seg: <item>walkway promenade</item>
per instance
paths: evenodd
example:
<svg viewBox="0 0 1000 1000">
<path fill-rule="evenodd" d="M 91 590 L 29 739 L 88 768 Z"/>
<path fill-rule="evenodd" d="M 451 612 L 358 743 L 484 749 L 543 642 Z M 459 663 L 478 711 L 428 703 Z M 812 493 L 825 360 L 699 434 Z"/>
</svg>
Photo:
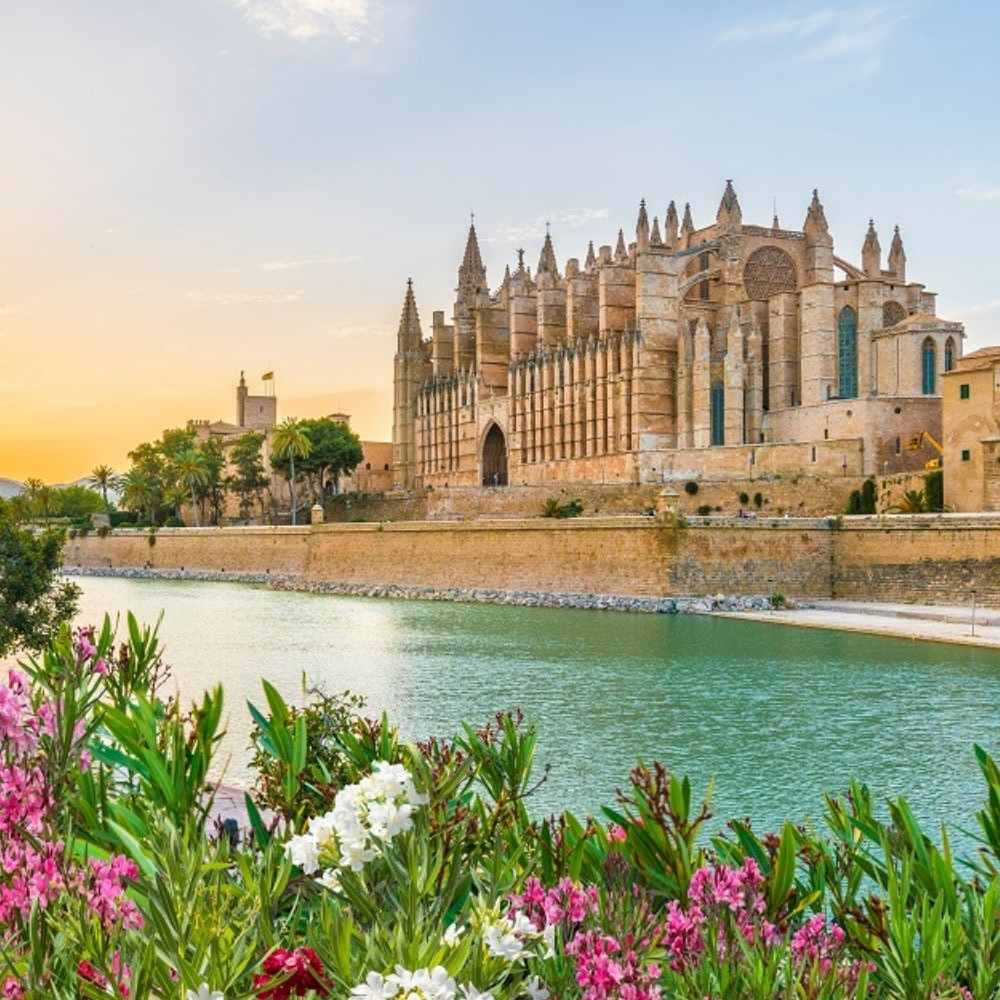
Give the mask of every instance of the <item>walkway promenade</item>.
<svg viewBox="0 0 1000 1000">
<path fill-rule="evenodd" d="M 1000 648 L 1000 612 L 994 609 L 977 609 L 973 628 L 971 606 L 919 605 L 841 600 L 812 600 L 807 608 L 771 611 L 715 612 L 723 616 L 777 624 L 862 632 L 885 636 Z"/>
</svg>

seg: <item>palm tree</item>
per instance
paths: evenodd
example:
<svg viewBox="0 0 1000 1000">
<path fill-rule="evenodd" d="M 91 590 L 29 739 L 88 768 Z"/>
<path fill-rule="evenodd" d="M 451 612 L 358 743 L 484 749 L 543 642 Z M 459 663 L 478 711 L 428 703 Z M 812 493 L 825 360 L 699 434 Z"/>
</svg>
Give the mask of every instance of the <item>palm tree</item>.
<svg viewBox="0 0 1000 1000">
<path fill-rule="evenodd" d="M 47 485 L 42 485 L 37 491 L 37 496 L 40 507 L 46 523 L 48 523 L 52 506 L 56 499 L 56 495 L 57 491 L 52 487 Z"/>
<path fill-rule="evenodd" d="M 295 418 L 288 417 L 275 429 L 272 441 L 272 454 L 279 459 L 288 458 L 290 463 L 290 483 L 292 507 L 292 525 L 297 524 L 297 511 L 295 459 L 307 457 L 312 449 L 312 443 L 306 432 Z"/>
<path fill-rule="evenodd" d="M 141 512 L 148 511 L 150 522 L 154 521 L 154 507 L 156 500 L 156 492 L 148 478 L 136 469 L 131 469 L 122 479 L 122 489 L 121 500 L 124 506 L 128 509 Z"/>
<path fill-rule="evenodd" d="M 108 489 L 113 488 L 118 485 L 118 479 L 113 469 L 109 466 L 101 464 L 96 467 L 91 471 L 90 483 L 101 491 L 106 509 L 110 509 L 108 498 Z"/>
<path fill-rule="evenodd" d="M 40 490 L 42 490 L 44 486 L 43 482 L 37 478 L 27 478 L 23 484 L 29 506 L 33 517 L 37 513 L 35 503 Z"/>
<path fill-rule="evenodd" d="M 181 482 L 188 487 L 196 527 L 200 526 L 196 492 L 196 486 L 205 485 L 209 478 L 203 457 L 192 447 L 177 455 L 175 466 Z"/>
</svg>

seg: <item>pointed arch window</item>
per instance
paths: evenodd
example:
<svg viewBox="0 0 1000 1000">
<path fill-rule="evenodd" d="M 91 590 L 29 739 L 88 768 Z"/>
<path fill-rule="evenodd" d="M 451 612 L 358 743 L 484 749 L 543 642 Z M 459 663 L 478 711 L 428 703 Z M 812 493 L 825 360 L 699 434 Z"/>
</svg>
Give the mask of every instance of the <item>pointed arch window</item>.
<svg viewBox="0 0 1000 1000">
<path fill-rule="evenodd" d="M 840 398 L 855 398 L 858 394 L 857 337 L 857 314 L 851 306 L 844 306 L 838 317 L 838 394 Z"/>
<path fill-rule="evenodd" d="M 923 343 L 921 352 L 922 358 L 922 391 L 924 395 L 934 395 L 936 391 L 936 356 L 934 340 L 927 338 Z"/>
<path fill-rule="evenodd" d="M 948 372 L 952 370 L 954 366 L 954 351 L 955 347 L 953 338 L 950 337 L 946 340 L 944 352 L 944 371 Z"/>
<path fill-rule="evenodd" d="M 725 433 L 724 418 L 724 388 L 722 380 L 717 380 L 712 383 L 710 392 L 711 444 L 715 446 L 724 444 Z"/>
</svg>

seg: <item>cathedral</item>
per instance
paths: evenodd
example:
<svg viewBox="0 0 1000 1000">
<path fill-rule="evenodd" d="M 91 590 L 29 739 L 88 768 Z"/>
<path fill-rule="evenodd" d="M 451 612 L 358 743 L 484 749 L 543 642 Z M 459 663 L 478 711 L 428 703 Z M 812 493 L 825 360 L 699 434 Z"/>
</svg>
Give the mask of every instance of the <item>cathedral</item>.
<svg viewBox="0 0 1000 1000">
<path fill-rule="evenodd" d="M 906 252 L 897 226 L 884 264 L 875 224 L 869 222 L 858 265 L 836 255 L 823 207 L 815 191 L 801 230 L 745 224 L 735 189 L 728 181 L 713 224 L 696 228 L 688 205 L 680 219 L 672 201 L 661 224 L 641 202 L 632 243 L 619 230 L 616 246 L 588 247 L 583 263 L 572 257 L 561 267 L 547 233 L 533 274 L 520 250 L 495 291 L 488 284 L 474 225 L 470 226 L 450 320 L 434 311 L 429 338 L 424 338 L 412 285 L 408 281 L 394 361 L 393 480 L 397 490 L 432 487 L 735 480 L 772 476 L 864 476 L 920 469 L 931 458 L 926 436 L 941 437 L 940 377 L 962 355 L 962 324 L 937 319 L 934 293 L 906 278 Z"/>
</svg>

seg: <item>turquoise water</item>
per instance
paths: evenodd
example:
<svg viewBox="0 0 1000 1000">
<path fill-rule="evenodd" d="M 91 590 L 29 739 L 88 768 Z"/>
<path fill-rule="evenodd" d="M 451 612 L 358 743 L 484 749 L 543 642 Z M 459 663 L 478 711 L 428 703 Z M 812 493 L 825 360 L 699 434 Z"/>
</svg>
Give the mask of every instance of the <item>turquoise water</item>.
<svg viewBox="0 0 1000 1000">
<path fill-rule="evenodd" d="M 185 698 L 221 681 L 225 686 L 230 720 L 228 784 L 245 784 L 244 753 L 249 729 L 245 700 L 263 701 L 258 680 L 265 675 L 291 698 L 301 689 L 301 674 L 333 691 L 349 688 L 365 696 L 373 715 L 385 708 L 409 736 L 453 733 L 461 720 L 479 722 L 499 709 L 519 706 L 542 727 L 537 763 L 551 765 L 551 774 L 534 799 L 536 813 L 568 808 L 585 813 L 610 800 L 637 758 L 663 760 L 672 770 L 689 773 L 699 789 L 716 777 L 715 810 L 719 817 L 751 815 L 759 829 L 773 828 L 780 819 L 818 815 L 822 792 L 842 789 L 851 775 L 867 781 L 879 796 L 907 794 L 919 818 L 928 825 L 944 818 L 971 829 L 983 794 L 971 744 L 997 747 L 1000 724 L 1000 654 L 986 650 L 711 618 L 346 598 L 277 592 L 238 584 L 85 578 L 81 611 L 84 621 L 129 608 L 149 622 L 165 611 L 161 633 L 176 682 Z"/>
</svg>

